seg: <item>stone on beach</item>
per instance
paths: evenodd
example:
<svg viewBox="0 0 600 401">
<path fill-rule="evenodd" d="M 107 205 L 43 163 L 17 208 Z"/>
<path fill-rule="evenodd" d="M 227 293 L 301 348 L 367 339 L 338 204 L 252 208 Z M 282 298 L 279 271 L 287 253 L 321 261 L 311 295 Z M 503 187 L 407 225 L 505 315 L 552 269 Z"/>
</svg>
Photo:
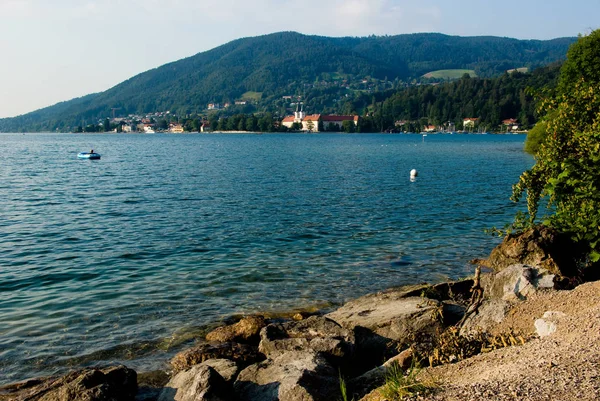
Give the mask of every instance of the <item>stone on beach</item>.
<svg viewBox="0 0 600 401">
<path fill-rule="evenodd" d="M 544 313 L 542 318 L 535 320 L 534 324 L 536 331 L 539 337 L 545 337 L 550 335 L 557 331 L 557 324 L 560 320 L 566 316 L 566 314 L 562 312 L 558 311 L 548 311 Z"/>
<path fill-rule="evenodd" d="M 0 387 L 0 400 L 29 401 L 133 401 L 137 391 L 137 375 L 135 371 L 124 366 L 114 366 L 105 368 L 88 368 L 76 371 L 58 378 L 46 378 Z"/>
<path fill-rule="evenodd" d="M 342 327 L 333 320 L 320 316 L 312 316 L 307 319 L 299 321 L 293 321 L 281 324 L 271 324 L 261 330 L 261 341 L 259 345 L 259 351 L 271 358 L 288 351 L 309 350 L 320 352 L 333 357 L 342 358 L 350 356 L 352 354 L 354 346 L 354 336 L 352 332 Z"/>
<path fill-rule="evenodd" d="M 406 290 L 399 290 L 368 295 L 349 302 L 344 305 L 337 310 L 326 315 L 346 328 L 355 332 L 357 346 L 360 350 L 359 358 L 366 358 L 374 362 L 380 361 L 385 357 L 389 357 L 389 350 L 398 345 L 412 343 L 416 337 L 433 335 L 443 328 L 443 304 L 439 301 L 422 297 L 412 296 L 406 297 Z"/>
<path fill-rule="evenodd" d="M 324 357 L 313 351 L 290 351 L 246 368 L 239 374 L 234 386 L 236 394 L 240 401 L 329 401 L 339 398 L 338 372 L 334 369 Z"/>
<path fill-rule="evenodd" d="M 183 351 L 174 356 L 171 360 L 171 365 L 176 372 L 180 371 L 201 363 L 210 359 L 220 359 L 222 358 L 229 359 L 237 363 L 240 367 L 244 367 L 264 359 L 264 358 L 258 351 L 257 347 L 251 345 L 229 342 L 227 343 L 204 343 Z"/>
<path fill-rule="evenodd" d="M 479 260 L 480 263 L 495 270 L 500 271 L 511 265 L 518 264 L 526 264 L 547 270 L 553 274 L 564 276 L 572 276 L 577 274 L 577 258 L 579 253 L 576 245 L 566 236 L 561 234 L 550 228 L 542 226 L 529 229 L 522 233 L 510 234 L 505 237 L 502 243 L 493 249 L 489 257 L 484 260 Z"/>
<path fill-rule="evenodd" d="M 544 269 L 521 264 L 514 264 L 497 273 L 484 276 L 482 282 L 484 289 L 484 300 L 477 311 L 466 319 L 459 334 L 464 335 L 473 334 L 482 331 L 487 331 L 498 323 L 502 322 L 514 303 L 522 301 L 539 291 L 550 290 L 554 289 L 554 279 L 555 275 Z"/>
<path fill-rule="evenodd" d="M 170 380 L 160 394 L 158 401 L 228 401 L 233 399 L 232 388 L 216 370 L 206 364 L 200 364 L 179 373 Z"/>
</svg>

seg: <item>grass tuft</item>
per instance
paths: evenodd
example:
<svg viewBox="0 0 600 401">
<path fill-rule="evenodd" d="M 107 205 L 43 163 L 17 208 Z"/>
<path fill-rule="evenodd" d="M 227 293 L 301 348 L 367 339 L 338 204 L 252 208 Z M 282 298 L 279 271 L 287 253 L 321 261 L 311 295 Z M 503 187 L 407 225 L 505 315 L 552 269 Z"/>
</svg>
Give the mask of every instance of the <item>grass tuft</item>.
<svg viewBox="0 0 600 401">
<path fill-rule="evenodd" d="M 405 373 L 398 364 L 394 363 L 388 369 L 385 376 L 385 383 L 379 392 L 388 400 L 393 401 L 402 400 L 404 397 L 416 394 L 421 394 L 428 393 L 440 386 L 431 376 L 425 379 L 417 377 L 421 371 L 420 367 L 414 363 Z"/>
<path fill-rule="evenodd" d="M 341 401 L 348 401 L 347 387 L 344 379 L 340 371 L 339 376 L 339 385 L 341 397 Z M 353 398 L 349 401 L 354 401 L 354 398 Z"/>
</svg>

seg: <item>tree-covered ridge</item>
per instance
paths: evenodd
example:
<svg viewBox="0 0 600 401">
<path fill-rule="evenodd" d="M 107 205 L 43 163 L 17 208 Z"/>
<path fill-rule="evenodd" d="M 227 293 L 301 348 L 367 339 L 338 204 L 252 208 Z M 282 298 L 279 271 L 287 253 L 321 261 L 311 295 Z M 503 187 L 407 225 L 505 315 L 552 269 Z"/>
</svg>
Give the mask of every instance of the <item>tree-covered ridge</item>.
<svg viewBox="0 0 600 401">
<path fill-rule="evenodd" d="M 437 34 L 414 34 L 408 35 L 335 38 L 303 35 L 292 32 L 282 32 L 256 37 L 239 39 L 216 48 L 160 67 L 140 74 L 104 92 L 64 103 L 11 119 L 0 119 L 0 131 L 28 129 L 33 130 L 66 130 L 111 116 L 114 108 L 119 116 L 169 110 L 179 115 L 191 114 L 205 111 L 207 104 L 233 102 L 247 92 L 261 93 L 261 99 L 254 104 L 257 111 L 282 113 L 280 99 L 286 95 L 304 95 L 314 87 L 331 92 L 328 100 L 320 106 L 314 105 L 313 112 L 326 112 L 325 108 L 334 108 L 338 100 L 350 93 L 346 89 L 367 79 L 378 83 L 380 90 L 400 87 L 430 71 L 442 69 L 473 69 L 480 77 L 491 77 L 512 68 L 523 67 L 535 68 L 563 58 L 569 45 L 575 38 L 565 38 L 546 41 L 521 40 L 492 37 L 460 37 Z M 371 92 L 377 88 L 364 88 Z"/>
<path fill-rule="evenodd" d="M 556 87 L 560 64 L 554 64 L 547 67 L 539 68 L 530 73 L 507 73 L 495 78 L 472 78 L 466 75 L 458 81 L 437 85 L 421 85 L 394 92 L 383 93 L 372 96 L 362 95 L 344 105 L 346 112 L 367 111 L 371 124 L 370 129 L 376 131 L 395 129 L 399 120 L 405 121 L 409 124 L 403 126 L 402 130 L 417 131 L 430 124 L 440 126 L 450 123 L 461 129 L 464 118 L 477 118 L 476 128 L 483 131 L 498 131 L 503 120 L 508 119 L 516 119 L 521 127 L 527 128 L 538 120 L 534 94 L 544 89 Z"/>
</svg>

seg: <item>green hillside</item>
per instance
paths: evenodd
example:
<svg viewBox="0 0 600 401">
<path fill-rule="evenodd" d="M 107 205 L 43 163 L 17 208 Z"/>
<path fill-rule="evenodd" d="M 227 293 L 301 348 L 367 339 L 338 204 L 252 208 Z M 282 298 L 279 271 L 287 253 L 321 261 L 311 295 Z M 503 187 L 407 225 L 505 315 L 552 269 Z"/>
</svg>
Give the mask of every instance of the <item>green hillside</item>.
<svg viewBox="0 0 600 401">
<path fill-rule="evenodd" d="M 286 95 L 312 95 L 316 99 L 311 112 L 320 112 L 334 108 L 340 98 L 362 91 L 372 92 L 400 87 L 430 71 L 446 69 L 468 69 L 483 77 L 495 76 L 509 69 L 525 66 L 533 68 L 564 58 L 567 48 L 576 38 L 564 38 L 547 41 L 523 40 L 493 37 L 460 37 L 437 34 L 414 34 L 408 35 L 334 38 L 317 36 L 308 36 L 292 32 L 282 32 L 263 36 L 239 39 L 216 48 L 137 75 L 104 92 L 65 102 L 18 117 L 0 120 L 0 131 L 41 130 L 71 130 L 76 125 L 94 122 L 112 115 L 112 109 L 122 116 L 160 111 L 170 111 L 179 115 L 193 114 L 204 111 L 209 103 L 225 103 L 248 98 L 252 92 L 262 96 L 250 96 L 256 111 L 285 112 L 285 106 L 279 100 Z"/>
</svg>

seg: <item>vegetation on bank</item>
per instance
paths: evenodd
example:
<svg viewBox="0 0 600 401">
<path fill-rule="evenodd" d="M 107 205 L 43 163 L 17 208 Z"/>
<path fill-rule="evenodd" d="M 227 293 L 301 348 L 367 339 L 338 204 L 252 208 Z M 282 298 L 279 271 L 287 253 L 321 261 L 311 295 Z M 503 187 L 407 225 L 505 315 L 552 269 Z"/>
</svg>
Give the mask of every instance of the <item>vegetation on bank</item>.
<svg viewBox="0 0 600 401">
<path fill-rule="evenodd" d="M 513 200 L 518 201 L 526 195 L 528 214 L 524 220 L 519 215 L 513 225 L 528 227 L 540 223 L 569 235 L 583 250 L 581 257 L 582 268 L 599 265 L 600 257 L 600 62 L 600 29 L 578 39 L 568 51 L 567 60 L 561 68 L 558 86 L 552 91 L 547 92 L 541 102 L 540 111 L 543 117 L 536 126 L 528 140 L 528 149 L 534 152 L 536 163 L 531 169 L 523 173 L 513 190 Z M 545 205 L 546 214 L 540 218 L 538 213 L 541 204 Z"/>
</svg>

